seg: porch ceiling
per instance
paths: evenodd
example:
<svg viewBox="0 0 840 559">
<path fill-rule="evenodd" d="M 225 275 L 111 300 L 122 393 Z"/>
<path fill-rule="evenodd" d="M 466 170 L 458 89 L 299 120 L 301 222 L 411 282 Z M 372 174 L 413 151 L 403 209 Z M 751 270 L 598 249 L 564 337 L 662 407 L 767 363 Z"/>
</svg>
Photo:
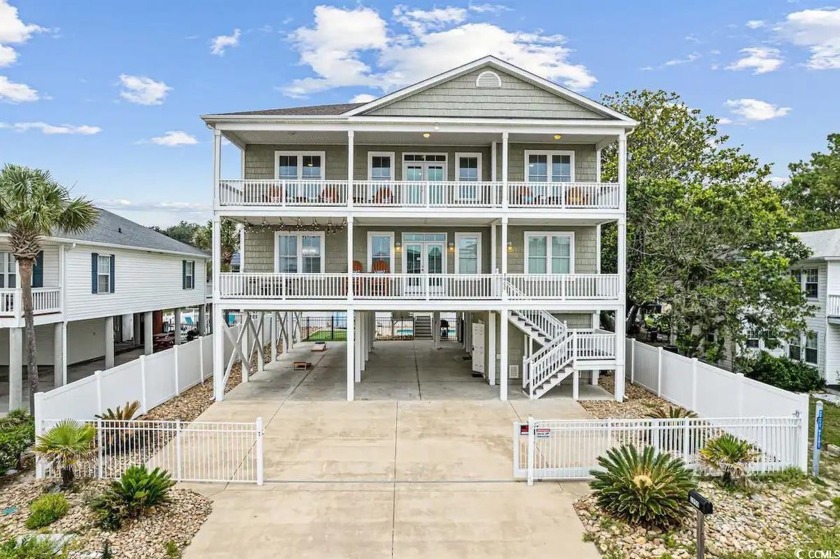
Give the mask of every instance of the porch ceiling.
<svg viewBox="0 0 840 559">
<path fill-rule="evenodd" d="M 501 224 L 500 218 L 493 216 L 459 217 L 455 220 L 451 217 L 425 217 L 420 214 L 407 220 L 406 216 L 356 216 L 353 223 L 357 226 L 385 226 L 440 227 L 451 228 L 455 227 L 467 229 L 471 226 L 489 226 L 494 223 Z M 291 217 L 265 216 L 256 217 L 250 216 L 224 216 L 237 222 L 253 225 L 278 226 L 282 223 L 288 225 L 300 222 L 303 226 L 326 225 L 330 219 L 333 224 L 341 224 L 343 217 L 336 217 L 336 213 L 326 213 L 322 216 Z M 509 217 L 509 225 L 548 226 L 591 226 L 610 221 L 601 219 L 594 221 L 590 219 L 565 219 L 561 213 L 557 211 L 558 215 L 547 218 Z M 382 210 L 383 214 L 388 210 Z"/>
</svg>

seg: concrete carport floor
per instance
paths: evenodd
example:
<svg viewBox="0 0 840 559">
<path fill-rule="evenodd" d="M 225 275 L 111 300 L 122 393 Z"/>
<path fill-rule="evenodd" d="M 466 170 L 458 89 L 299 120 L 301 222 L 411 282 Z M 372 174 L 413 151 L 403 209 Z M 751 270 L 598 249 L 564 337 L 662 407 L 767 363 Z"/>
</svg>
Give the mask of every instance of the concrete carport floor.
<svg viewBox="0 0 840 559">
<path fill-rule="evenodd" d="M 378 342 L 356 391 L 365 401 L 346 402 L 344 344 L 329 342 L 326 353 L 312 353 L 305 343 L 229 393 L 224 402 L 215 403 L 199 419 L 209 421 L 251 421 L 259 415 L 265 420 L 265 485 L 190 485 L 214 499 L 213 512 L 186 551 L 186 558 L 229 557 L 246 553 L 248 557 L 332 558 L 563 557 L 586 559 L 600 557 L 593 544 L 582 542 L 583 529 L 571 505 L 587 488 L 579 483 L 539 483 L 532 487 L 512 480 L 512 423 L 532 415 L 545 418 L 588 418 L 586 411 L 570 398 L 498 401 L 498 389 L 470 376 L 469 362 L 456 361 L 464 351 L 455 345 L 439 350 L 426 350 L 430 342 Z M 291 367 L 292 360 L 306 360 L 315 364 L 309 372 L 294 372 Z M 408 355 L 424 357 L 412 362 Z"/>
</svg>

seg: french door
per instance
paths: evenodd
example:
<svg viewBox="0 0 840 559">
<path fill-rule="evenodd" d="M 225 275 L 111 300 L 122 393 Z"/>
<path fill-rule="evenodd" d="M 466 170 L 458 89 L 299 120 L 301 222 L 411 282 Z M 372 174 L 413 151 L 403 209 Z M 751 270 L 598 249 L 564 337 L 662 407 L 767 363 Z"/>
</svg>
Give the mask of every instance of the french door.
<svg viewBox="0 0 840 559">
<path fill-rule="evenodd" d="M 433 238 L 437 237 L 445 237 L 445 234 L 406 234 L 406 238 L 415 240 L 404 240 L 404 269 L 409 276 L 407 283 L 407 288 L 410 294 L 423 294 L 427 288 L 429 292 L 440 292 L 443 288 L 443 283 L 440 275 L 445 273 L 446 263 L 446 241 Z"/>
<path fill-rule="evenodd" d="M 403 205 L 424 205 L 428 202 L 434 204 L 443 202 L 445 193 L 440 188 L 433 185 L 424 183 L 441 182 L 446 180 L 447 174 L 446 154 L 404 154 L 403 179 L 409 183 L 403 193 Z"/>
</svg>

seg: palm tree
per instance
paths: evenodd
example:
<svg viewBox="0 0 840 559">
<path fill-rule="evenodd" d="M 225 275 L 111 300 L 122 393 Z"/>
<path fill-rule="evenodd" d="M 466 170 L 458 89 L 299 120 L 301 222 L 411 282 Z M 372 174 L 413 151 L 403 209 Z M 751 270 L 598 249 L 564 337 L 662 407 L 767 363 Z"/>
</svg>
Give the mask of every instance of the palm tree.
<svg viewBox="0 0 840 559">
<path fill-rule="evenodd" d="M 80 423 L 70 419 L 66 419 L 59 422 L 42 436 L 38 436 L 34 451 L 40 456 L 60 468 L 63 488 L 68 488 L 73 482 L 75 476 L 73 468 L 77 462 L 91 452 L 96 431 L 93 425 Z"/>
<path fill-rule="evenodd" d="M 230 271 L 230 267 L 233 254 L 237 251 L 239 242 L 239 236 L 236 224 L 232 221 L 227 219 L 221 219 L 221 225 L 221 262 L 220 271 L 225 272 Z M 200 249 L 208 251 L 212 250 L 212 221 L 208 221 L 206 226 L 200 227 L 195 231 L 192 244 Z"/>
<path fill-rule="evenodd" d="M 27 340 L 29 399 L 30 410 L 34 410 L 34 394 L 39 391 L 39 385 L 31 284 L 33 267 L 41 247 L 42 238 L 56 232 L 79 233 L 92 227 L 98 219 L 98 214 L 94 206 L 83 197 L 71 198 L 68 190 L 53 179 L 48 171 L 10 164 L 6 164 L 0 172 L 0 229 L 10 234 L 11 249 L 19 265 L 23 308 Z"/>
</svg>

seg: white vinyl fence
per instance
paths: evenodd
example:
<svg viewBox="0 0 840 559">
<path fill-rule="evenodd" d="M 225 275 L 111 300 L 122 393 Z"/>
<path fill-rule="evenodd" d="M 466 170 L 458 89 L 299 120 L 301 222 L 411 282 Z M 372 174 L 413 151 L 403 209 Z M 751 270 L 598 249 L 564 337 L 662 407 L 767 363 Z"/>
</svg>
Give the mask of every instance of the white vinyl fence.
<svg viewBox="0 0 840 559">
<path fill-rule="evenodd" d="M 253 423 L 156 421 L 139 420 L 121 421 L 90 420 L 79 422 L 95 425 L 96 437 L 92 451 L 74 466 L 74 472 L 77 477 L 91 479 L 118 479 L 129 466 L 145 465 L 150 469 L 158 467 L 167 471 L 175 481 L 263 484 L 263 427 L 261 417 Z M 50 464 L 39 462 L 37 470 L 38 477 L 59 475 L 59 469 Z M 59 420 L 44 420 L 38 426 L 41 431 L 48 431 Z"/>
<path fill-rule="evenodd" d="M 754 445 L 760 454 L 758 459 L 748 466 L 751 472 L 769 472 L 795 466 L 804 470 L 807 466 L 807 424 L 799 417 L 741 417 L 735 418 L 625 419 L 570 420 L 538 420 L 530 417 L 527 423 L 514 422 L 514 478 L 528 480 L 529 484 L 535 480 L 590 479 L 592 470 L 600 469 L 597 459 L 609 449 L 630 443 L 640 450 L 646 446 L 652 446 L 661 452 L 667 452 L 682 459 L 691 468 L 698 468 L 698 453 L 709 439 L 729 433 Z"/>
<path fill-rule="evenodd" d="M 208 335 L 154 354 L 140 357 L 130 362 L 102 371 L 49 391 L 35 394 L 35 414 L 36 426 L 39 421 L 65 419 L 90 420 L 108 408 L 122 406 L 127 402 L 140 401 L 140 413 L 144 413 L 178 395 L 187 389 L 213 377 L 212 351 L 213 337 Z M 233 343 L 225 339 L 226 360 L 233 352 Z"/>
<path fill-rule="evenodd" d="M 681 407 L 692 410 L 704 417 L 800 417 L 807 426 L 809 406 L 809 394 L 797 394 L 768 385 L 699 361 L 695 358 L 690 358 L 666 351 L 662 348 L 647 345 L 628 338 L 626 349 L 627 366 L 624 371 L 630 381 Z"/>
</svg>

